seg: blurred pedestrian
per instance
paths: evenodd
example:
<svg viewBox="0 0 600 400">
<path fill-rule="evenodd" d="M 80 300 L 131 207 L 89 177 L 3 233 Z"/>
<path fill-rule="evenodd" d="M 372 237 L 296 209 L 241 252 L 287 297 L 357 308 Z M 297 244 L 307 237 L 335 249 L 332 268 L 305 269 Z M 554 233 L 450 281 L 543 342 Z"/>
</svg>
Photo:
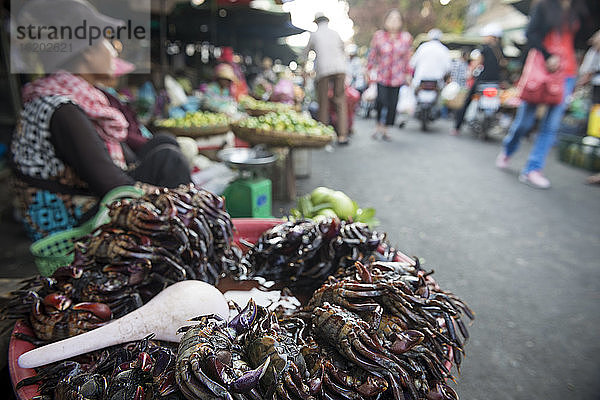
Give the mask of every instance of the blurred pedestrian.
<svg viewBox="0 0 600 400">
<path fill-rule="evenodd" d="M 376 31 L 371 41 L 367 67 L 367 75 L 371 77 L 371 71 L 376 71 L 377 93 L 376 107 L 377 111 L 377 125 L 376 130 L 372 136 L 375 140 L 380 135 L 385 141 L 390 139 L 387 129 L 394 124 L 396 116 L 396 109 L 400 87 L 406 84 L 410 73 L 409 61 L 411 56 L 411 48 L 413 39 L 410 33 L 401 30 L 403 25 L 401 13 L 397 9 L 393 9 L 387 15 L 384 21 L 384 30 Z"/>
<path fill-rule="evenodd" d="M 363 63 L 363 59 L 358 56 L 358 49 L 356 44 L 351 44 L 347 46 L 347 52 L 349 59 L 347 69 L 347 74 L 346 78 L 349 86 L 357 90 L 361 94 L 366 90 L 367 86 L 367 80 L 364 62 Z"/>
<path fill-rule="evenodd" d="M 592 37 L 589 41 L 590 47 L 585 55 L 579 70 L 579 78 L 577 84 L 579 86 L 583 86 L 589 84 L 592 86 L 592 104 L 600 104 L 600 29 Z"/>
<path fill-rule="evenodd" d="M 450 81 L 455 82 L 463 89 L 467 88 L 467 81 L 469 70 L 469 51 L 466 49 L 462 49 L 460 57 L 452 60 L 452 63 L 450 75 Z"/>
<path fill-rule="evenodd" d="M 550 72 L 559 72 L 564 78 L 564 90 L 562 103 L 555 105 L 547 104 L 547 110 L 541 122 L 539 131 L 534 145 L 527 162 L 519 177 L 520 181 L 534 187 L 544 189 L 549 188 L 552 184 L 542 173 L 546 158 L 553 144 L 566 107 L 565 99 L 570 95 L 574 87 L 577 68 L 574 45 L 574 37 L 579 29 L 583 6 L 579 0 L 541 0 L 533 7 L 526 33 L 529 47 L 539 51 L 544 55 L 546 69 Z M 503 148 L 496 160 L 496 167 L 503 169 L 508 167 L 509 159 L 517 150 L 521 139 L 532 127 L 534 123 L 538 104 L 522 101 L 515 118 L 503 143 Z"/>
<path fill-rule="evenodd" d="M 466 111 L 470 104 L 473 96 L 477 90 L 479 84 L 487 82 L 496 83 L 500 83 L 502 66 L 506 63 L 501 47 L 502 27 L 497 23 L 490 23 L 482 29 L 481 34 L 485 39 L 485 44 L 482 49 L 479 61 L 472 73 L 474 78 L 474 81 L 466 98 L 463 107 L 457 112 L 456 116 L 455 125 L 451 132 L 453 136 L 458 135 L 465 116 Z"/>
<path fill-rule="evenodd" d="M 319 121 L 328 125 L 330 121 L 329 104 L 329 87 L 333 85 L 333 102 L 338 116 L 336 130 L 338 137 L 338 144 L 344 145 L 348 143 L 348 114 L 345 90 L 346 69 L 347 67 L 344 44 L 339 34 L 328 26 L 329 20 L 323 13 L 316 13 L 314 21 L 317 25 L 317 30 L 311 34 L 309 42 L 305 50 L 304 59 L 308 59 L 308 54 L 312 49 L 316 54 L 315 64 L 316 68 L 316 81 L 317 97 L 319 106 L 318 117 Z"/>
</svg>

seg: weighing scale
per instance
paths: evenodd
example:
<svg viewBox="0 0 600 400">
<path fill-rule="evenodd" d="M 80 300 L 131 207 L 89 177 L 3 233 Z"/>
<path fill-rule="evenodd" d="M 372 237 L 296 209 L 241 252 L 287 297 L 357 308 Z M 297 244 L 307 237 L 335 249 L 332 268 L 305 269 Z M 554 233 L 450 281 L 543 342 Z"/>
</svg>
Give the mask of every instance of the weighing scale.
<svg viewBox="0 0 600 400">
<path fill-rule="evenodd" d="M 277 159 L 277 155 L 258 146 L 253 148 L 230 148 L 219 151 L 217 157 L 231 167 L 239 171 L 239 177 L 228 186 L 223 193 L 227 210 L 232 217 L 237 218 L 243 217 L 262 218 L 272 218 L 272 185 L 271 180 L 265 177 L 267 167 L 271 166 Z"/>
</svg>

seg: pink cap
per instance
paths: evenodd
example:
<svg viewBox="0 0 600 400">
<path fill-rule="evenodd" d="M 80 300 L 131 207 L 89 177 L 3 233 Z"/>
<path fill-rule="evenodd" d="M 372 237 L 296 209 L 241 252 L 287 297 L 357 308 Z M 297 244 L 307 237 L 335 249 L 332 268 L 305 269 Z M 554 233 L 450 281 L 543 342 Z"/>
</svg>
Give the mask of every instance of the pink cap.
<svg viewBox="0 0 600 400">
<path fill-rule="evenodd" d="M 115 58 L 114 61 L 114 70 L 113 74 L 115 77 L 119 77 L 128 74 L 133 71 L 135 70 L 135 65 L 131 63 L 120 58 Z"/>
</svg>

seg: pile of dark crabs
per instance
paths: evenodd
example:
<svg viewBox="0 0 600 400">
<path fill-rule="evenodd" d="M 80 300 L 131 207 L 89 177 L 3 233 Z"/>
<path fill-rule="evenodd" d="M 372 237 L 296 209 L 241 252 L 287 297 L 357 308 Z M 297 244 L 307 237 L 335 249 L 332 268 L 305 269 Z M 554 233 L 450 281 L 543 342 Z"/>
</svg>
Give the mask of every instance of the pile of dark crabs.
<svg viewBox="0 0 600 400">
<path fill-rule="evenodd" d="M 469 337 L 464 317 L 474 319 L 473 311 L 455 295 L 441 289 L 416 259 L 409 258 L 392 248 L 385 235 L 359 223 L 343 222 L 333 219 L 317 222 L 306 220 L 284 222 L 263 233 L 256 243 L 241 242 L 245 252 L 233 243 L 234 226 L 220 197 L 192 186 L 163 190 L 135 199 L 120 200 L 110 205 L 110 221 L 76 244 L 73 264 L 58 269 L 51 277 L 36 277 L 25 281 L 2 312 L 5 318 L 25 319 L 35 336 L 17 335 L 39 346 L 92 330 L 126 314 L 146 303 L 168 285 L 191 278 L 218 285 L 220 279 L 270 281 L 284 293 L 302 300 L 303 306 L 292 308 L 277 304 L 264 308 L 251 300 L 242 308 L 231 302 L 232 316 L 228 321 L 214 315 L 197 316 L 195 325 L 180 328 L 181 342 L 177 344 L 156 341 L 150 336 L 141 341 L 115 346 L 36 369 L 37 374 L 18 383 L 18 387 L 37 385 L 42 399 L 74 400 L 177 399 L 276 400 L 358 399 L 451 400 L 459 397 L 446 382 L 455 380 L 450 369 L 460 370 L 465 344 Z"/>
</svg>

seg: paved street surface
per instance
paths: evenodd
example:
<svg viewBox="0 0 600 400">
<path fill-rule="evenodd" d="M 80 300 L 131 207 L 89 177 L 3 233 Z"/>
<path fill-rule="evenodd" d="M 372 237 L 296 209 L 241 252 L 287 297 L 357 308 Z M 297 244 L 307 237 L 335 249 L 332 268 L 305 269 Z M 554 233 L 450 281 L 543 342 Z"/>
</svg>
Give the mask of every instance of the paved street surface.
<svg viewBox="0 0 600 400">
<path fill-rule="evenodd" d="M 546 171 L 553 184 L 552 189 L 545 191 L 531 188 L 517 181 L 518 170 L 524 165 L 531 144 L 526 142 L 507 173 L 494 168 L 494 160 L 499 150 L 499 142 L 482 142 L 465 133 L 459 137 L 448 136 L 449 123 L 437 120 L 432 133 L 420 133 L 416 121 L 410 121 L 405 129 L 394 129 L 392 142 L 373 141 L 370 136 L 374 128 L 374 120 L 358 120 L 355 137 L 349 147 L 337 147 L 330 153 L 324 151 L 312 152 L 313 167 L 311 178 L 298 181 L 299 194 L 306 193 L 318 186 L 327 186 L 344 191 L 361 205 L 375 207 L 383 229 L 396 247 L 410 255 L 419 256 L 443 288 L 454 292 L 465 300 L 477 313 L 457 387 L 460 398 L 468 400 L 503 399 L 597 399 L 600 392 L 600 311 L 600 186 L 591 187 L 583 183 L 589 173 L 559 163 L 551 153 Z"/>
<path fill-rule="evenodd" d="M 410 121 L 405 129 L 393 129 L 393 142 L 374 141 L 370 139 L 375 120 L 357 120 L 354 138 L 350 146 L 312 152 L 311 178 L 298 180 L 298 193 L 307 193 L 317 186 L 327 186 L 344 191 L 361 205 L 374 207 L 392 243 L 409 255 L 419 256 L 443 288 L 454 292 L 470 304 L 478 316 L 470 329 L 471 337 L 457 387 L 460 398 L 468 400 L 507 399 L 597 399 L 600 392 L 600 311 L 600 186 L 592 187 L 584 184 L 587 172 L 558 163 L 552 153 L 546 171 L 554 186 L 542 192 L 517 182 L 518 170 L 524 163 L 530 143 L 525 143 L 508 172 L 497 171 L 493 164 L 500 145 L 496 142 L 481 142 L 466 134 L 456 138 L 448 135 L 449 123 L 437 120 L 432 133 L 420 133 L 416 121 Z M 36 273 L 27 242 L 19 226 L 10 221 L 9 213 L 5 210 L 0 221 L 0 291 L 10 290 L 15 284 L 13 279 Z M 283 204 L 274 214 L 279 214 L 291 205 Z"/>
</svg>

